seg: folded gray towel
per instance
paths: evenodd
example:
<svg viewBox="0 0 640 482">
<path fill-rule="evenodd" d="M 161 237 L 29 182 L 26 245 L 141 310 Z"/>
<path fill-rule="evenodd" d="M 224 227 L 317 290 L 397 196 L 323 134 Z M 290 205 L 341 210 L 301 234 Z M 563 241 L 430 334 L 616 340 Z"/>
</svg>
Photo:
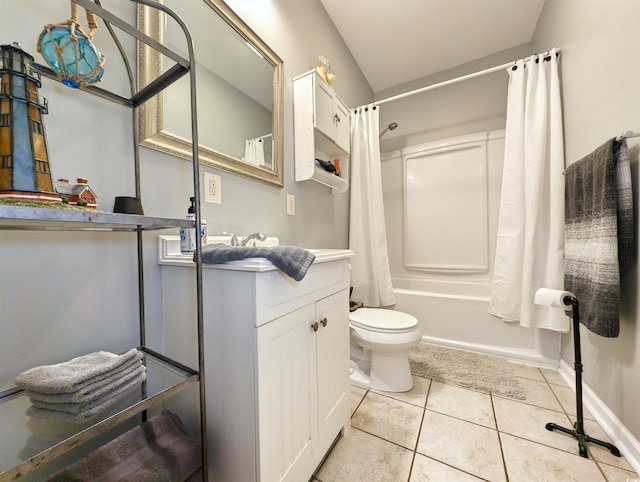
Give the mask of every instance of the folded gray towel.
<svg viewBox="0 0 640 482">
<path fill-rule="evenodd" d="M 96 382 L 97 378 L 111 371 L 119 368 L 133 359 L 142 359 L 142 353 L 134 348 L 121 355 L 101 351 L 74 358 L 66 362 L 53 365 L 46 365 L 29 369 L 20 374 L 15 380 L 16 386 L 33 392 L 55 394 L 75 392 L 89 384 Z"/>
<path fill-rule="evenodd" d="M 211 244 L 202 248 L 202 262 L 209 264 L 219 264 L 231 261 L 250 258 L 265 258 L 286 274 L 297 281 L 302 280 L 315 258 L 314 254 L 302 248 L 287 246 L 261 247 L 237 246 L 233 246 L 222 244 Z"/>
<path fill-rule="evenodd" d="M 19 456 L 24 460 L 28 459 L 48 448 L 96 424 L 92 420 L 82 423 L 74 423 L 69 421 L 49 418 L 45 419 L 31 417 L 27 419 L 26 425 L 31 434 L 26 441 L 25 445 L 19 452 Z M 129 407 L 134 403 L 140 400 L 139 393 L 132 392 L 128 397 L 124 397 L 108 409 L 108 414 L 111 415 L 119 412 Z"/>
<path fill-rule="evenodd" d="M 82 412 L 82 407 L 84 407 L 114 393 L 127 384 L 135 380 L 144 380 L 146 367 L 141 365 L 129 373 L 124 374 L 120 373 L 118 378 L 103 386 L 93 391 L 85 393 L 81 396 L 76 396 L 76 394 L 42 394 L 26 391 L 25 395 L 29 396 L 32 404 L 37 407 L 74 413 Z"/>
<path fill-rule="evenodd" d="M 184 481 L 194 474 L 202 464 L 200 443 L 198 439 L 189 434 L 178 416 L 168 411 L 164 411 L 92 452 L 88 456 L 56 473 L 48 479 L 49 482 L 76 481 L 109 482 L 107 481 L 134 482 Z"/>
<path fill-rule="evenodd" d="M 48 404 L 34 400 L 32 405 L 26 411 L 26 416 L 37 418 L 46 418 L 69 421 L 75 423 L 83 423 L 92 418 L 98 415 L 108 408 L 120 401 L 125 397 L 130 395 L 146 378 L 146 373 L 142 373 L 133 379 L 123 384 L 105 395 L 99 399 L 89 403 L 80 405 L 76 404 Z"/>
</svg>

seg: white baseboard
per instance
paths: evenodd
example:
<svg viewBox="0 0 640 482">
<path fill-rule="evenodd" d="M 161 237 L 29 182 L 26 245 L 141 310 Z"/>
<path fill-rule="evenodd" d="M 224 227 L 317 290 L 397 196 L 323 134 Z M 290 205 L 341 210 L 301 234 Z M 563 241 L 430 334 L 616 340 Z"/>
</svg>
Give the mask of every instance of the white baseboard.
<svg viewBox="0 0 640 482">
<path fill-rule="evenodd" d="M 547 358 L 534 350 L 523 349 L 463 342 L 448 339 L 425 336 L 423 334 L 422 342 L 443 346 L 503 357 L 509 360 L 554 370 L 558 370 L 558 359 Z"/>
<path fill-rule="evenodd" d="M 636 473 L 640 473 L 640 444 L 637 440 L 614 414 L 595 393 L 583 381 L 583 404 L 593 416 L 614 444 L 629 463 Z M 575 372 L 573 367 L 563 360 L 560 360 L 559 373 L 575 392 Z"/>
</svg>

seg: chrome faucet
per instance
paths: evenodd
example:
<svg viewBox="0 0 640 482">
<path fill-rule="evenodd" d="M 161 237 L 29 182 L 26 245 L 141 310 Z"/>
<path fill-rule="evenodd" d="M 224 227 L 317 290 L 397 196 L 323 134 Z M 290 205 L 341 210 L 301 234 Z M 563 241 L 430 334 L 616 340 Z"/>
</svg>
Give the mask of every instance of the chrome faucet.
<svg viewBox="0 0 640 482">
<path fill-rule="evenodd" d="M 242 246 L 246 246 L 249 241 L 254 240 L 253 246 L 255 246 L 255 240 L 264 241 L 266 240 L 266 236 L 260 233 L 256 232 L 257 233 L 253 233 L 248 236 L 243 238 L 241 243 L 239 244 Z"/>
<path fill-rule="evenodd" d="M 239 246 L 240 244 L 236 235 L 232 233 L 228 232 L 222 232 L 222 234 L 231 236 L 231 241 L 230 239 L 231 246 Z"/>
</svg>

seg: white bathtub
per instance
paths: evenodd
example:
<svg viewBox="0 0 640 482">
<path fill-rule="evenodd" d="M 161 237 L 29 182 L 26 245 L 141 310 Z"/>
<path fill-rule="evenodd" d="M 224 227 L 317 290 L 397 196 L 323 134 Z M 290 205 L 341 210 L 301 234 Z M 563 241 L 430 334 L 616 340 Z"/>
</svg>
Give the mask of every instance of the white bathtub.
<svg viewBox="0 0 640 482">
<path fill-rule="evenodd" d="M 396 304 L 394 309 L 414 315 L 420 322 L 423 335 L 423 341 L 458 348 L 504 356 L 510 359 L 550 367 L 557 367 L 560 356 L 560 334 L 546 330 L 525 328 L 514 323 L 506 322 L 488 314 L 490 287 L 486 280 L 470 281 L 445 281 L 406 277 L 396 277 L 392 279 Z"/>
</svg>

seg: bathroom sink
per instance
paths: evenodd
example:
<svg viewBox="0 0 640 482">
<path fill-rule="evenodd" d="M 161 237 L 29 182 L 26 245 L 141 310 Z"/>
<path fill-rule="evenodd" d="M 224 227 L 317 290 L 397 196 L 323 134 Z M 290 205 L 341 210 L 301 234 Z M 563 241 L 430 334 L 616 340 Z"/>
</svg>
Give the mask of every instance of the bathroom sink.
<svg viewBox="0 0 640 482">
<path fill-rule="evenodd" d="M 181 259 L 191 263 L 193 259 L 193 253 L 182 253 L 180 249 L 180 237 L 175 235 L 162 235 L 158 237 L 158 252 L 159 262 L 165 261 L 169 259 L 179 260 Z M 231 235 L 207 235 L 207 245 L 214 244 L 220 244 L 231 245 Z M 255 240 L 257 246 L 279 246 L 279 237 L 268 237 L 263 241 Z M 253 245 L 253 239 L 250 243 Z"/>
<path fill-rule="evenodd" d="M 207 235 L 207 244 L 220 244 L 231 245 L 231 235 Z M 264 246 L 268 247 L 275 246 L 279 246 L 279 237 L 267 237 L 263 242 L 257 239 L 249 241 L 248 245 L 253 246 L 255 240 L 255 246 Z M 244 236 L 238 234 L 238 238 L 241 242 Z"/>
<path fill-rule="evenodd" d="M 193 253 L 181 253 L 180 248 L 180 240 L 179 236 L 173 235 L 160 235 L 158 238 L 158 264 L 171 265 L 193 266 Z M 207 268 L 224 269 L 238 269 L 254 271 L 267 271 L 275 269 L 271 263 L 264 258 L 247 258 L 247 259 L 229 262 L 222 265 L 208 265 Z M 321 263 L 346 258 L 353 256 L 353 252 L 347 249 L 343 249 L 327 248 L 323 249 L 313 248 L 304 248 L 315 255 L 314 263 Z M 221 244 L 231 244 L 231 235 L 207 235 L 207 244 L 223 243 Z M 279 238 L 275 237 L 267 237 L 263 242 L 256 241 L 256 246 L 279 246 Z"/>
</svg>

